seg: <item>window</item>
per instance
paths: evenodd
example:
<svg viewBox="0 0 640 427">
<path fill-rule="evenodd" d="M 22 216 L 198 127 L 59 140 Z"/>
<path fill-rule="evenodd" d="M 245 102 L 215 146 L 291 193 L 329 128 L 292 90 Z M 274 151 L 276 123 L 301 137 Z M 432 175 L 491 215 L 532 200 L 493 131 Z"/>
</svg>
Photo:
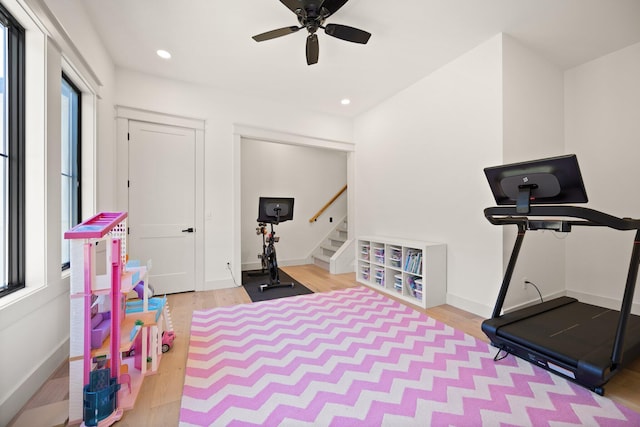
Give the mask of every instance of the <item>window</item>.
<svg viewBox="0 0 640 427">
<path fill-rule="evenodd" d="M 64 233 L 72 227 L 78 224 L 80 216 L 80 154 L 80 91 L 63 74 L 61 92 L 61 158 L 61 202 L 62 210 L 61 214 L 62 270 L 70 268 L 70 241 L 64 238 Z"/>
<path fill-rule="evenodd" d="M 0 5 L 0 150 L 0 192 L 2 196 L 0 218 L 1 222 L 0 231 L 0 274 L 2 274 L 2 283 L 0 287 L 0 297 L 8 294 L 25 286 L 25 216 L 24 212 L 25 202 L 25 152 L 24 65 L 24 47 L 25 35 L 24 30 L 2 5 Z"/>
</svg>

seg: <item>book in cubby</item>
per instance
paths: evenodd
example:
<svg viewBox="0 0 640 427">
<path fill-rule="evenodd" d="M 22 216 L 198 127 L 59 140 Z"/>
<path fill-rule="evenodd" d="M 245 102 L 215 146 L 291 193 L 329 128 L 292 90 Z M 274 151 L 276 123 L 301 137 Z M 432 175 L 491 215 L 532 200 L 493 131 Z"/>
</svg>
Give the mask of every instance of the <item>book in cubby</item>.
<svg viewBox="0 0 640 427">
<path fill-rule="evenodd" d="M 426 308 L 446 303 L 446 245 L 441 243 L 405 240 L 382 237 L 360 237 L 356 246 L 358 262 L 357 281 L 386 293 L 392 294 L 412 304 Z"/>
<path fill-rule="evenodd" d="M 413 274 L 421 274 L 422 270 L 422 250 L 418 249 L 411 248 L 407 248 L 406 251 L 404 269 L 406 271 Z"/>
</svg>

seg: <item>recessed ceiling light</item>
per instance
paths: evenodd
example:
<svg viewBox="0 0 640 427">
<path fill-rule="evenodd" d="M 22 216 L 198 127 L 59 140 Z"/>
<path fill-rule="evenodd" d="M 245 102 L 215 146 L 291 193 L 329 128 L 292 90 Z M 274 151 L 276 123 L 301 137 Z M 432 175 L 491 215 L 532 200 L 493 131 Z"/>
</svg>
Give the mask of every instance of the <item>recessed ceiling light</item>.
<svg viewBox="0 0 640 427">
<path fill-rule="evenodd" d="M 171 58 L 171 54 L 168 51 L 160 49 L 156 51 L 157 55 L 164 59 L 169 59 Z"/>
<path fill-rule="evenodd" d="M 344 105 L 349 105 L 351 103 L 350 99 L 345 98 L 341 100 L 341 104 Z"/>
</svg>

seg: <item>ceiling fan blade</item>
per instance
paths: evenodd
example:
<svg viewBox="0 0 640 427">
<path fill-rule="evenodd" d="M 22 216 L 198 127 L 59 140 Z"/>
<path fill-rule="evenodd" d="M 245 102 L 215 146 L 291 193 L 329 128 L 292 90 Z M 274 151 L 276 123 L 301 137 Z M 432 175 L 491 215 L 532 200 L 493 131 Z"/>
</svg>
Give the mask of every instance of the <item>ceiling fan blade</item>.
<svg viewBox="0 0 640 427">
<path fill-rule="evenodd" d="M 294 13 L 296 13 L 296 10 L 301 8 L 301 4 L 299 0 L 280 0 L 282 4 L 283 4 Z"/>
<path fill-rule="evenodd" d="M 285 27 L 278 29 L 273 30 L 253 36 L 252 38 L 256 41 L 259 42 L 287 35 L 298 31 L 301 27 L 291 26 L 289 27 Z"/>
<path fill-rule="evenodd" d="M 326 9 L 329 13 L 329 15 L 324 16 L 327 17 L 337 12 L 340 8 L 346 4 L 348 0 L 325 0 L 322 5 L 322 7 Z"/>
<path fill-rule="evenodd" d="M 371 35 L 371 34 L 367 32 L 353 27 L 337 24 L 327 24 L 325 28 L 325 33 L 331 36 L 344 40 L 356 43 L 365 44 L 367 43 Z"/>
<path fill-rule="evenodd" d="M 307 37 L 306 48 L 306 56 L 308 65 L 316 64 L 318 62 L 319 52 L 319 46 L 317 34 L 313 33 L 315 34 L 311 34 Z"/>
</svg>

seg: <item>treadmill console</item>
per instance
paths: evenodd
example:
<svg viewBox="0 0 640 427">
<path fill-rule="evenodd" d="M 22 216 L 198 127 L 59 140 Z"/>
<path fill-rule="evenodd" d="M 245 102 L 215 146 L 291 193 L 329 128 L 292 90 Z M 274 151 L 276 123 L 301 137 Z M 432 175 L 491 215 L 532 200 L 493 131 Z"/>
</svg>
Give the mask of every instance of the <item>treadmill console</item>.
<svg viewBox="0 0 640 427">
<path fill-rule="evenodd" d="M 526 229 L 534 231 L 537 230 L 549 230 L 559 232 L 571 232 L 571 222 L 563 220 L 534 220 L 528 219 L 526 222 Z"/>
</svg>

